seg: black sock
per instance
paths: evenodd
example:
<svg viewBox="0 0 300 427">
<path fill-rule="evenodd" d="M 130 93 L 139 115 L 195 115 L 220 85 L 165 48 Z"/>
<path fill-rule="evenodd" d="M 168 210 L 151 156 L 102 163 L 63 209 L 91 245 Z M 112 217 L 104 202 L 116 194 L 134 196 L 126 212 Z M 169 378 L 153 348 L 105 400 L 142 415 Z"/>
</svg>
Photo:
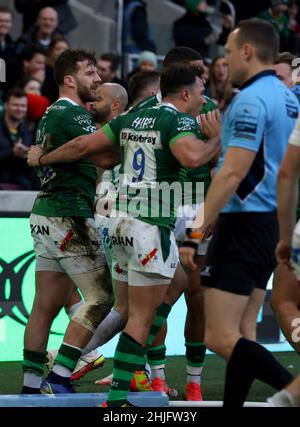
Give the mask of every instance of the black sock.
<svg viewBox="0 0 300 427">
<path fill-rule="evenodd" d="M 293 377 L 273 356 L 270 352 L 256 342 L 241 338 L 236 344 L 227 366 L 224 400 L 224 406 L 241 406 L 244 402 L 254 379 L 257 379 L 271 386 L 277 390 L 284 388 L 288 383 L 292 381 Z"/>
<path fill-rule="evenodd" d="M 25 386 L 23 386 L 21 392 L 21 394 L 41 394 L 40 392 L 40 388 L 36 388 Z"/>
</svg>

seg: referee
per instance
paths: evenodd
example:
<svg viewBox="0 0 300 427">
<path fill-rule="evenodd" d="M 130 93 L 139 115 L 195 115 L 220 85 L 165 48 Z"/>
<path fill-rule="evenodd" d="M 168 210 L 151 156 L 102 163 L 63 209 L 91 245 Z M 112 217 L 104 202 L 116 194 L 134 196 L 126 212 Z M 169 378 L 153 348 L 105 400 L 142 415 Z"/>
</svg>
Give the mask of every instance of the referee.
<svg viewBox="0 0 300 427">
<path fill-rule="evenodd" d="M 202 232 L 218 218 L 203 273 L 203 284 L 206 288 L 205 296 L 206 322 L 205 341 L 210 349 L 222 356 L 228 361 L 226 375 L 224 399 L 224 406 L 239 407 L 243 405 L 252 383 L 256 378 L 280 390 L 292 380 L 292 376 L 273 358 L 272 354 L 254 341 L 244 337 L 241 326 L 249 308 L 251 299 L 258 295 L 264 295 L 267 283 L 276 263 L 274 252 L 278 239 L 278 227 L 276 211 L 276 182 L 279 166 L 287 148 L 288 140 L 298 115 L 298 100 L 277 78 L 272 66 L 278 54 L 279 43 L 277 34 L 269 23 L 254 18 L 240 22 L 229 36 L 225 48 L 232 83 L 239 86 L 241 91 L 234 99 L 225 116 L 222 134 L 222 151 L 217 175 L 213 181 L 207 196 L 204 209 L 204 223 L 196 225 L 180 252 L 183 263 L 191 269 L 195 269 L 194 257 L 197 241 L 195 230 Z"/>
</svg>

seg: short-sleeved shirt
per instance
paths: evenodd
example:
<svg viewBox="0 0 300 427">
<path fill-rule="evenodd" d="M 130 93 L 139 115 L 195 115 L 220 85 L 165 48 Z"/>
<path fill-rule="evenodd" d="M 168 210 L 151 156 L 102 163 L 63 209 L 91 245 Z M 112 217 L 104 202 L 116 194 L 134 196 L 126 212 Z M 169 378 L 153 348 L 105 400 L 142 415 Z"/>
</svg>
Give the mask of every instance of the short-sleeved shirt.
<svg viewBox="0 0 300 427">
<path fill-rule="evenodd" d="M 192 203 L 199 203 L 198 194 L 195 183 L 202 182 L 204 185 L 204 191 L 206 195 L 209 186 L 211 182 L 211 167 L 210 162 L 197 168 L 187 168 L 187 170 L 185 182 L 192 183 L 193 187 Z M 143 108 L 149 108 L 154 106 L 160 103 L 162 99 L 161 92 L 157 94 L 147 98 L 139 103 L 130 110 L 131 112 L 135 112 Z M 216 105 L 209 97 L 205 96 L 206 103 L 204 104 L 198 114 L 205 114 L 209 112 L 217 109 Z M 204 136 L 201 133 L 201 139 L 206 140 Z"/>
<path fill-rule="evenodd" d="M 297 84 L 292 87 L 291 86 L 291 91 L 295 94 L 300 104 L 300 83 L 297 83 Z"/>
<path fill-rule="evenodd" d="M 38 195 L 33 206 L 32 213 L 50 217 L 65 217 L 76 216 L 88 218 L 93 218 L 93 204 L 95 195 L 96 179 L 96 168 L 94 164 L 87 160 L 83 159 L 73 163 L 59 163 L 45 167 L 38 168 L 37 171 L 41 181 L 41 191 Z M 88 111 L 78 104 L 67 98 L 61 98 L 48 108 L 40 121 L 36 136 L 36 145 L 46 146 L 46 151 L 51 151 L 57 148 L 78 136 L 87 134 L 97 131 L 92 117 Z"/>
<path fill-rule="evenodd" d="M 224 213 L 235 212 L 270 212 L 276 210 L 276 186 L 278 169 L 285 153 L 290 135 L 294 127 L 299 108 L 297 99 L 294 95 L 276 76 L 274 71 L 266 70 L 256 75 L 243 85 L 239 94 L 234 98 L 225 115 L 222 132 L 222 153 L 219 160 L 218 169 L 222 166 L 225 153 L 229 147 L 242 148 L 256 153 L 254 161 L 247 175 L 223 210 Z"/>
<path fill-rule="evenodd" d="M 293 145 L 300 146 L 300 128 L 299 117 L 298 119 L 295 128 L 290 138 L 289 143 Z M 300 177 L 298 180 L 298 200 L 296 216 L 297 214 L 297 220 L 299 220 L 300 218 Z M 296 95 L 300 105 L 300 85 L 299 83 L 297 84 L 291 88 L 292 92 Z"/>
<path fill-rule="evenodd" d="M 178 112 L 172 104 L 158 104 L 157 106 L 121 115 L 103 127 L 103 131 L 113 143 L 120 145 L 121 151 L 121 159 L 118 206 L 121 211 L 126 211 L 143 221 L 170 229 L 174 227 L 177 204 L 182 202 L 182 183 L 185 178 L 186 170 L 173 155 L 170 148 L 179 139 L 188 135 L 193 135 L 199 138 L 199 127 L 195 119 L 190 115 Z M 169 189 L 174 188 L 174 192 Z"/>
</svg>

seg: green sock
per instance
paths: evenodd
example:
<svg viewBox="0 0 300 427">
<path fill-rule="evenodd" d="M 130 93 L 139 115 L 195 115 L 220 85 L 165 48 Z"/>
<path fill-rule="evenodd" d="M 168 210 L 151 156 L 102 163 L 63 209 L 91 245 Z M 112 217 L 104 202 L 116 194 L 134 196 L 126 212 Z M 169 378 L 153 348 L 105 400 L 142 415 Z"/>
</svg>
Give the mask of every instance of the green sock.
<svg viewBox="0 0 300 427">
<path fill-rule="evenodd" d="M 156 312 L 156 315 L 152 325 L 151 326 L 147 342 L 147 346 L 150 347 L 154 340 L 158 332 L 164 323 L 166 319 L 167 319 L 172 307 L 166 303 L 162 303 L 158 308 Z"/>
<path fill-rule="evenodd" d="M 47 360 L 47 353 L 45 352 L 40 352 L 28 350 L 24 349 L 23 352 L 23 363 L 22 361 L 23 372 L 30 372 L 38 376 L 43 376 L 44 370 L 44 366 Z"/>
<path fill-rule="evenodd" d="M 165 344 L 153 347 L 149 347 L 147 351 L 147 358 L 148 362 L 152 370 L 152 366 L 159 365 L 164 365 L 166 361 L 165 357 L 166 355 L 166 348 Z"/>
<path fill-rule="evenodd" d="M 55 365 L 60 365 L 66 368 L 72 372 L 76 366 L 79 359 L 83 351 L 78 348 L 70 346 L 64 343 L 63 343 L 60 348 L 58 352 L 57 356 L 55 360 Z M 56 372 L 57 373 L 59 374 L 59 372 Z M 55 372 L 55 368 L 54 371 Z"/>
<path fill-rule="evenodd" d="M 205 364 L 204 362 L 206 350 L 206 347 L 204 343 L 190 342 L 185 343 L 186 348 L 187 370 L 187 383 L 192 382 L 201 383 L 201 376 L 202 370 Z"/>
<path fill-rule="evenodd" d="M 114 357 L 113 374 L 112 384 L 109 393 L 107 403 L 109 407 L 118 406 L 122 406 L 127 401 L 127 397 L 131 380 L 135 371 L 143 370 L 144 368 L 146 348 L 143 347 L 130 336 L 123 332 L 120 336 Z"/>
</svg>

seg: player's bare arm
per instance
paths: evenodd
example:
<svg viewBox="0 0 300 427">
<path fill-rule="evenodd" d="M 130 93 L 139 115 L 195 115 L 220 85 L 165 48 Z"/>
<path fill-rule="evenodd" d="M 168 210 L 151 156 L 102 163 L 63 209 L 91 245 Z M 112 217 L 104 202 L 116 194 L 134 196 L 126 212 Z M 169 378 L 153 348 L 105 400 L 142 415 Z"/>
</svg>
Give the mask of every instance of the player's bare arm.
<svg viewBox="0 0 300 427">
<path fill-rule="evenodd" d="M 291 245 L 292 235 L 296 220 L 296 208 L 298 197 L 298 182 L 300 167 L 300 147 L 289 144 L 285 157 L 281 165 L 278 176 L 277 186 L 278 217 L 280 229 L 280 240 L 276 249 L 276 255 L 278 263 L 284 263 L 289 262 L 291 251 Z"/>
<path fill-rule="evenodd" d="M 56 163 L 70 163 L 78 160 L 84 157 L 86 158 L 90 158 L 97 163 L 101 163 L 101 159 L 98 156 L 111 150 L 115 151 L 113 143 L 110 140 L 101 129 L 94 133 L 80 136 L 63 145 L 57 149 L 47 153 L 43 152 L 42 148 L 38 146 L 33 146 L 28 153 L 27 161 L 29 166 L 36 167 Z"/>
<path fill-rule="evenodd" d="M 210 139 L 205 142 L 193 136 L 186 136 L 177 140 L 171 147 L 171 150 L 173 154 L 181 164 L 182 166 L 187 167 L 195 168 L 207 163 L 212 159 L 220 147 L 221 123 L 219 112 L 211 112 L 201 118 L 201 129 L 205 136 Z"/>
</svg>

